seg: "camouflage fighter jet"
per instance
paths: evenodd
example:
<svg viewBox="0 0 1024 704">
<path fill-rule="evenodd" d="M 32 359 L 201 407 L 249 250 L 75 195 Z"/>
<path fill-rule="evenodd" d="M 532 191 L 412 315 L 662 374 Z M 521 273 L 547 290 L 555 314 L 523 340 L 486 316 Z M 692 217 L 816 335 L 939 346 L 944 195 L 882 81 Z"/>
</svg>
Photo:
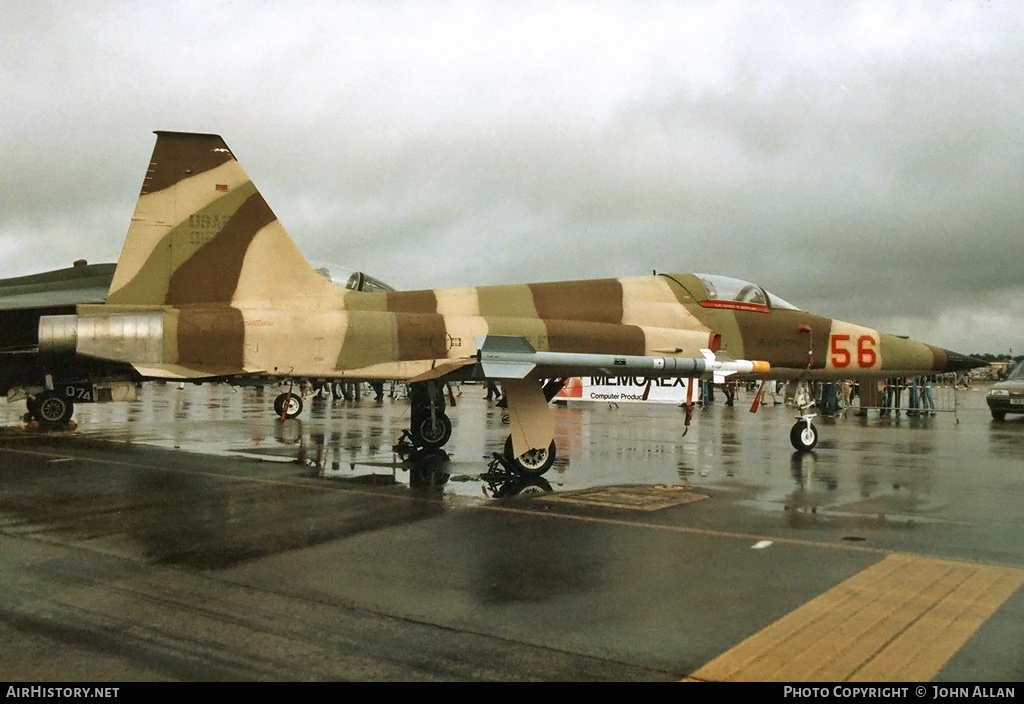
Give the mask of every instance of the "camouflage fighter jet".
<svg viewBox="0 0 1024 704">
<path fill-rule="evenodd" d="M 219 135 L 160 132 L 105 304 L 78 306 L 77 314 L 42 317 L 39 332 L 40 352 L 53 358 L 74 354 L 131 364 L 142 378 L 232 381 L 250 375 L 313 380 L 401 380 L 409 384 L 412 403 L 410 436 L 417 447 L 438 448 L 448 441 L 452 428 L 441 389 L 447 380 L 500 379 L 507 394 L 511 431 L 504 454 L 520 472 L 538 475 L 550 468 L 555 454 L 553 422 L 547 405 L 558 387 L 541 381 L 581 375 L 635 373 L 650 377 L 723 378 L 730 373 L 748 378 L 823 379 L 913 375 L 973 367 L 975 361 L 941 349 L 867 328 L 806 313 L 756 285 L 724 277 L 675 273 L 632 278 L 410 291 L 356 292 L 325 280 L 312 269 Z M 813 447 L 818 435 L 806 413 L 790 435 L 798 450 Z M 301 410 L 299 397 L 285 392 L 275 406 L 285 416 Z"/>
</svg>

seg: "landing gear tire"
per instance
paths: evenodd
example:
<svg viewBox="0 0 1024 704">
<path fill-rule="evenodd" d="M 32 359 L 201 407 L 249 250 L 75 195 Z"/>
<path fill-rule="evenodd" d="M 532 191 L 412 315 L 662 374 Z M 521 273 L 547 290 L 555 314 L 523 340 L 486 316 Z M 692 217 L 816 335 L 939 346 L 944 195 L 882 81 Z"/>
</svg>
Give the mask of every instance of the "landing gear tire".
<svg viewBox="0 0 1024 704">
<path fill-rule="evenodd" d="M 446 414 L 439 413 L 432 419 L 428 413 L 414 430 L 414 441 L 423 448 L 439 448 L 445 445 L 452 435 L 452 423 Z"/>
<path fill-rule="evenodd" d="M 530 477 L 539 477 L 548 471 L 554 463 L 556 456 L 556 448 L 553 440 L 547 449 L 532 449 L 518 457 L 514 455 L 511 435 L 505 441 L 504 456 L 521 476 Z"/>
<path fill-rule="evenodd" d="M 303 404 L 301 397 L 293 393 L 285 392 L 276 397 L 274 404 L 274 409 L 278 418 L 282 417 L 289 419 L 297 417 L 302 412 Z"/>
<path fill-rule="evenodd" d="M 816 428 L 813 424 L 803 420 L 799 420 L 792 428 L 790 434 L 790 440 L 795 449 L 799 451 L 810 451 L 816 446 L 818 439 L 818 432 Z"/>
<path fill-rule="evenodd" d="M 72 401 L 64 395 L 54 391 L 44 391 L 36 397 L 34 403 L 28 404 L 29 412 L 42 424 L 53 426 L 65 426 L 70 420 L 74 411 Z"/>
</svg>

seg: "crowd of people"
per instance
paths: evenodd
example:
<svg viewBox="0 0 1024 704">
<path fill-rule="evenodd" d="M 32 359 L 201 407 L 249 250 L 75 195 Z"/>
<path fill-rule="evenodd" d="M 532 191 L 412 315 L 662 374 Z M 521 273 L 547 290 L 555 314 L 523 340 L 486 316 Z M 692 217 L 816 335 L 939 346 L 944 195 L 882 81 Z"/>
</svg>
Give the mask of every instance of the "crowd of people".
<svg viewBox="0 0 1024 704">
<path fill-rule="evenodd" d="M 908 416 L 934 416 L 940 410 L 936 404 L 934 387 L 940 384 L 949 388 L 971 389 L 969 374 L 965 373 L 953 375 L 921 375 L 910 378 L 894 378 L 877 380 L 873 394 L 862 394 L 860 384 L 854 380 L 818 382 L 793 382 L 789 384 L 780 380 L 766 380 L 760 402 L 765 405 L 786 405 L 800 407 L 815 405 L 823 415 L 832 416 L 843 413 L 850 408 L 857 408 L 859 414 L 866 415 L 869 409 L 878 409 L 881 416 L 900 415 L 904 413 Z M 714 403 L 716 386 L 723 392 L 726 406 L 733 406 L 738 389 L 744 386 L 748 391 L 757 392 L 757 382 L 742 383 L 731 380 L 717 386 L 709 381 L 701 381 L 698 404 L 707 407 Z"/>
</svg>

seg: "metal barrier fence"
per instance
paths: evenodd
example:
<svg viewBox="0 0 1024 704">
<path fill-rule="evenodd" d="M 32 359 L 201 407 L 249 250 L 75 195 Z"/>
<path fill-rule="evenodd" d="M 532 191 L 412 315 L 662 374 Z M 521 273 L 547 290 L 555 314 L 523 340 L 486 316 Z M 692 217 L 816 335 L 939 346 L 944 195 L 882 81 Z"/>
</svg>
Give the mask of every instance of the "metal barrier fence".
<svg viewBox="0 0 1024 704">
<path fill-rule="evenodd" d="M 854 409 L 860 411 L 878 411 L 880 415 L 903 415 L 916 416 L 952 413 L 956 416 L 959 410 L 958 390 L 970 388 L 969 381 L 954 374 L 944 374 L 925 377 L 880 379 L 840 382 L 819 382 L 808 392 L 812 393 L 820 412 L 824 412 L 830 408 L 837 408 L 837 413 Z M 832 386 L 839 402 L 833 406 L 828 396 L 832 391 Z M 799 389 L 790 390 L 787 386 L 787 401 L 791 400 Z"/>
</svg>

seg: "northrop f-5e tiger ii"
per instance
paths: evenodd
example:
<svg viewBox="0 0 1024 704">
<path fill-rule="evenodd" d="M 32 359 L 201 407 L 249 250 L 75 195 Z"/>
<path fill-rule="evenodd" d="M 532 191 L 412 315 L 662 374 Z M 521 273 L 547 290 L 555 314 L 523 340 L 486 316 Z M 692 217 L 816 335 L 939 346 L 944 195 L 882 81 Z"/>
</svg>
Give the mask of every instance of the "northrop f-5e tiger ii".
<svg viewBox="0 0 1024 704">
<path fill-rule="evenodd" d="M 500 379 L 506 394 L 511 431 L 503 452 L 507 461 L 523 474 L 539 475 L 550 467 L 555 455 L 554 424 L 547 405 L 562 379 L 580 375 L 633 373 L 653 377 L 808 380 L 908 376 L 971 368 L 977 360 L 877 330 L 807 313 L 754 284 L 725 277 L 688 273 L 667 273 L 641 277 L 409 291 L 357 291 L 334 284 L 319 275 L 306 260 L 220 136 L 160 131 L 106 300 L 100 305 L 79 305 L 74 315 L 43 316 L 39 323 L 40 358 L 55 361 L 75 355 L 131 365 L 142 379 L 235 381 L 252 376 L 302 380 L 400 380 L 410 385 L 412 443 L 419 448 L 439 448 L 449 440 L 452 428 L 441 389 L 447 380 Z M 790 440 L 799 449 L 813 448 L 818 434 L 806 413 L 794 425 Z M 298 414 L 302 399 L 287 391 L 275 404 L 283 416 Z"/>
</svg>

